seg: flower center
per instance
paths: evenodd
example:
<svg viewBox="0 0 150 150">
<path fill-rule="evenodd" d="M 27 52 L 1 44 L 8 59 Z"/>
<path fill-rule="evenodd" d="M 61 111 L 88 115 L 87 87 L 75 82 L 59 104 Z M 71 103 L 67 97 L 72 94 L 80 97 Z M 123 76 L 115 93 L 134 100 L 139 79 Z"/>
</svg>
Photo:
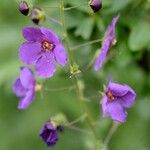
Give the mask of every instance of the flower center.
<svg viewBox="0 0 150 150">
<path fill-rule="evenodd" d="M 50 51 L 54 51 L 52 50 L 56 47 L 55 46 L 53 43 L 46 40 L 42 41 L 42 47 L 44 51 L 45 52 Z"/>
<path fill-rule="evenodd" d="M 109 101 L 113 101 L 115 98 L 113 95 L 111 90 L 108 90 L 106 94 L 109 100 Z"/>
</svg>

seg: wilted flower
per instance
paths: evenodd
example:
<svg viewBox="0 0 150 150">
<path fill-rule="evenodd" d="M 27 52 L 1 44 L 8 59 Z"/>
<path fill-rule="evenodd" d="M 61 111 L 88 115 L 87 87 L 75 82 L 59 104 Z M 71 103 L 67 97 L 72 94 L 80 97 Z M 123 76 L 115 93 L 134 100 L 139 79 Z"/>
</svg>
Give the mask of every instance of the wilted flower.
<svg viewBox="0 0 150 150">
<path fill-rule="evenodd" d="M 27 2 L 25 1 L 21 1 L 19 4 L 19 10 L 23 15 L 27 16 L 29 13 L 29 6 Z"/>
<path fill-rule="evenodd" d="M 58 132 L 62 132 L 63 130 L 64 129 L 60 126 L 55 126 L 57 125 L 53 124 L 53 122 L 49 121 L 47 122 L 46 123 L 42 128 L 39 133 L 39 134 L 43 140 L 48 146 L 53 147 L 56 143 L 58 140 Z"/>
<path fill-rule="evenodd" d="M 114 83 L 110 81 L 108 84 L 107 88 L 104 95 L 102 99 L 102 111 L 103 117 L 109 116 L 113 119 L 112 120 L 120 122 L 124 122 L 126 121 L 127 113 L 126 109 L 132 107 L 132 106 L 134 103 L 136 97 L 136 93 L 128 85 L 124 85 L 116 83 Z"/>
<path fill-rule="evenodd" d="M 102 7 L 102 0 L 90 0 L 89 4 L 93 11 L 95 12 L 99 11 Z"/>
<path fill-rule="evenodd" d="M 19 52 L 19 56 L 22 61 L 27 64 L 34 64 L 35 66 L 36 73 L 41 77 L 45 78 L 52 77 L 55 71 L 56 71 L 55 62 L 56 60 L 62 67 L 63 65 L 64 67 L 67 62 L 67 55 L 66 51 L 64 47 L 60 41 L 57 35 L 51 30 L 43 27 L 39 28 L 29 27 L 27 27 L 23 29 L 23 35 L 26 40 L 21 46 Z"/>
<path fill-rule="evenodd" d="M 34 99 L 35 95 L 36 79 L 35 81 L 32 71 L 29 68 L 25 67 L 21 67 L 20 73 L 20 77 L 16 79 L 13 86 L 13 90 L 16 95 L 16 96 L 21 97 L 20 102 L 19 100 L 18 108 L 21 109 L 26 109 L 31 103 Z"/>
<path fill-rule="evenodd" d="M 115 30 L 115 26 L 119 18 L 119 14 L 118 16 L 114 17 L 111 24 L 109 25 L 107 29 L 104 37 L 104 41 L 103 41 L 101 50 L 99 55 L 96 60 L 94 67 L 94 68 L 96 71 L 100 69 L 102 66 L 102 65 L 106 58 L 108 51 L 112 46 L 116 44 L 116 39 Z"/>
<path fill-rule="evenodd" d="M 44 22 L 45 20 L 45 15 L 44 11 L 40 8 L 34 7 L 32 10 L 31 14 L 31 18 L 33 22 L 34 23 L 38 25 L 39 24 Z"/>
</svg>

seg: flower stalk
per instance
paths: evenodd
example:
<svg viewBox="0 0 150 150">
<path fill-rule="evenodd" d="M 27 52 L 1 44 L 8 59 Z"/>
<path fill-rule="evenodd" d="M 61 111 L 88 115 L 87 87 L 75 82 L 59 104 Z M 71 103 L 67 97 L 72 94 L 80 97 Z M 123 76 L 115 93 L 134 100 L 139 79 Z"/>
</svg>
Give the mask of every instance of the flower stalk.
<svg viewBox="0 0 150 150">
<path fill-rule="evenodd" d="M 121 123 L 115 122 L 113 122 L 112 127 L 109 129 L 108 134 L 107 134 L 105 139 L 103 143 L 103 150 L 107 150 L 108 145 L 110 141 L 112 138 L 112 137 L 118 128 L 120 124 Z"/>
<path fill-rule="evenodd" d="M 69 45 L 69 39 L 67 31 L 65 24 L 64 9 L 64 1 L 62 0 L 60 0 L 60 12 L 61 22 L 64 34 L 64 39 L 65 41 L 68 54 L 69 61 L 68 59 L 69 63 L 70 68 L 71 67 L 73 63 L 71 52 Z"/>
<path fill-rule="evenodd" d="M 100 150 L 101 140 L 100 142 L 96 132 L 93 124 L 93 120 L 89 111 L 85 102 L 85 98 L 83 93 L 83 89 L 80 88 L 80 86 L 78 78 L 75 74 L 73 77 L 74 77 L 74 81 L 76 86 L 76 91 L 79 101 L 80 99 L 80 104 L 85 114 L 87 114 L 87 124 L 88 124 L 95 139 L 96 143 L 97 150 L 99 149 Z M 60 0 L 60 11 L 62 26 L 64 33 L 66 43 L 67 51 L 68 51 L 69 65 L 72 66 L 73 58 L 72 59 L 71 48 L 69 46 L 69 39 L 66 27 L 65 25 L 64 12 L 65 8 L 64 10 L 64 1 L 62 0 Z"/>
</svg>

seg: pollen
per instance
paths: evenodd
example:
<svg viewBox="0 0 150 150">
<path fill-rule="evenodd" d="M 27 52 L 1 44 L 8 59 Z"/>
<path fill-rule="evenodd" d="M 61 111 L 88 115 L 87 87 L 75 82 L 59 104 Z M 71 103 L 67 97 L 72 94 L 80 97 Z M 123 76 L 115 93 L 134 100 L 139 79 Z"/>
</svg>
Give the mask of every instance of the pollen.
<svg viewBox="0 0 150 150">
<path fill-rule="evenodd" d="M 44 51 L 53 51 L 53 50 L 55 47 L 56 46 L 52 43 L 48 41 L 44 40 L 42 43 L 42 47 Z"/>
<path fill-rule="evenodd" d="M 111 101 L 115 99 L 115 97 L 113 95 L 111 90 L 108 90 L 108 92 L 106 94 L 109 100 Z"/>
</svg>

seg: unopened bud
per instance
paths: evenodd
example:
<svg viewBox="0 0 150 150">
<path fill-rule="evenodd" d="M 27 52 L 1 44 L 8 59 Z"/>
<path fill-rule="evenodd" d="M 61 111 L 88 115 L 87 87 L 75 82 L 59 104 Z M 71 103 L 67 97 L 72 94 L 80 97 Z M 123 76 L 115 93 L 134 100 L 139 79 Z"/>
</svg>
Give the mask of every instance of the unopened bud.
<svg viewBox="0 0 150 150">
<path fill-rule="evenodd" d="M 45 20 L 45 15 L 44 11 L 40 8 L 39 8 L 36 7 L 32 9 L 31 18 L 33 22 L 34 23 L 38 25 L 39 24 L 43 23 Z"/>
<path fill-rule="evenodd" d="M 29 10 L 30 8 L 27 2 L 25 1 L 21 1 L 19 4 L 19 10 L 23 15 L 27 16 L 29 14 Z"/>
<path fill-rule="evenodd" d="M 90 0 L 89 4 L 93 11 L 95 12 L 99 11 L 102 7 L 102 0 Z"/>
<path fill-rule="evenodd" d="M 59 126 L 64 124 L 68 122 L 66 116 L 62 113 L 58 113 L 58 114 L 52 117 L 50 118 L 52 119 L 50 119 L 53 125 L 55 126 Z"/>
<path fill-rule="evenodd" d="M 42 85 L 38 84 L 36 84 L 35 87 L 35 91 L 41 91 L 42 89 Z"/>
<path fill-rule="evenodd" d="M 80 73 L 81 71 L 80 72 L 79 67 L 76 63 L 72 63 L 74 64 L 70 67 L 70 71 L 71 75 L 75 75 Z"/>
</svg>

